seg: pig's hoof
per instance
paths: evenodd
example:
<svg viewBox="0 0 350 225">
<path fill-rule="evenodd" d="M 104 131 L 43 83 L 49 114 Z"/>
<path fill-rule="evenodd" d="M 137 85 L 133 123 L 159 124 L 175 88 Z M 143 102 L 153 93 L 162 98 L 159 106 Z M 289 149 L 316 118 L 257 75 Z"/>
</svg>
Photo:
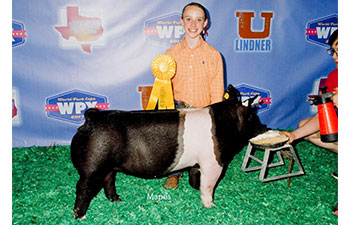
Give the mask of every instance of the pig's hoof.
<svg viewBox="0 0 350 225">
<path fill-rule="evenodd" d="M 73 213 L 74 213 L 74 218 L 80 220 L 86 219 L 86 215 L 80 215 L 79 217 L 77 210 L 75 209 Z"/>
<path fill-rule="evenodd" d="M 215 207 L 216 206 L 213 202 L 209 202 L 207 203 L 203 203 L 203 205 L 207 208 L 211 208 L 213 205 Z"/>
<path fill-rule="evenodd" d="M 117 195 L 115 196 L 109 196 L 108 199 L 112 202 L 122 201 L 122 199 Z"/>
<path fill-rule="evenodd" d="M 78 220 L 82 220 L 86 219 L 86 215 L 82 216 L 81 218 L 77 218 Z"/>
<path fill-rule="evenodd" d="M 109 200 L 112 202 L 121 202 L 122 200 L 122 199 L 118 197 L 119 198 L 115 198 Z"/>
</svg>

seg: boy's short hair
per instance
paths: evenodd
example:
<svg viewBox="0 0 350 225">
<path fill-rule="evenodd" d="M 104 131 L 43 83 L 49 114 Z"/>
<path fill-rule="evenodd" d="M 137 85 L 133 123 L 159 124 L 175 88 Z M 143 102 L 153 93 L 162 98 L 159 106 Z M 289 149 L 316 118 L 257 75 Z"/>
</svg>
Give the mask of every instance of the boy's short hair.
<svg viewBox="0 0 350 225">
<path fill-rule="evenodd" d="M 332 48 L 333 43 L 338 39 L 338 29 L 336 29 L 331 35 L 327 42 Z"/>
</svg>

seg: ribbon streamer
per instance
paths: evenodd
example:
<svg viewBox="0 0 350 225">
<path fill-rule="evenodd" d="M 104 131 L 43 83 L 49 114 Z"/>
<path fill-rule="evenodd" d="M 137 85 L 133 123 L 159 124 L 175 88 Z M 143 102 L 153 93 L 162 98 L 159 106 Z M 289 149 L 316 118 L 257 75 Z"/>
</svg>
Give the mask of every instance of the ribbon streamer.
<svg viewBox="0 0 350 225">
<path fill-rule="evenodd" d="M 146 110 L 150 110 L 155 109 L 158 101 L 158 109 L 175 109 L 172 90 L 171 83 L 170 79 L 174 76 L 176 69 L 176 65 L 175 60 L 171 57 L 167 55 L 158 55 L 152 62 L 152 72 L 155 78 L 155 80 Z"/>
</svg>

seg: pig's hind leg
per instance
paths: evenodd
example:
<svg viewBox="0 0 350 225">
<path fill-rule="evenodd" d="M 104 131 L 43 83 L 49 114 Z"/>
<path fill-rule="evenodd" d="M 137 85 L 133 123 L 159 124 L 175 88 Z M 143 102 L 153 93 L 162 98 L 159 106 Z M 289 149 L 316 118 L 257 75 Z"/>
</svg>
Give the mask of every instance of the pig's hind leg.
<svg viewBox="0 0 350 225">
<path fill-rule="evenodd" d="M 112 202 L 115 201 L 121 201 L 120 197 L 119 196 L 116 192 L 115 182 L 116 180 L 116 171 L 112 171 L 108 173 L 104 180 L 104 191 L 107 198 L 108 199 Z"/>
<path fill-rule="evenodd" d="M 189 183 L 191 187 L 197 190 L 199 190 L 200 186 L 200 175 L 201 175 L 199 166 L 197 166 L 198 164 L 196 166 L 196 167 L 191 168 L 189 171 Z"/>
<path fill-rule="evenodd" d="M 77 219 L 84 219 L 86 212 L 89 207 L 91 201 L 104 187 L 106 195 L 109 200 L 114 201 L 120 199 L 115 190 L 115 172 L 107 172 L 112 170 L 96 169 L 96 167 L 90 167 L 90 168 L 80 172 L 80 178 L 77 184 L 76 192 L 76 196 L 74 208 L 74 217 Z"/>
<path fill-rule="evenodd" d="M 84 219 L 85 217 L 86 212 L 92 199 L 97 195 L 102 188 L 104 184 L 104 178 L 106 177 L 105 173 L 96 171 L 86 174 L 80 174 L 80 178 L 76 186 L 76 197 L 74 209 L 74 217 L 77 219 Z"/>
</svg>

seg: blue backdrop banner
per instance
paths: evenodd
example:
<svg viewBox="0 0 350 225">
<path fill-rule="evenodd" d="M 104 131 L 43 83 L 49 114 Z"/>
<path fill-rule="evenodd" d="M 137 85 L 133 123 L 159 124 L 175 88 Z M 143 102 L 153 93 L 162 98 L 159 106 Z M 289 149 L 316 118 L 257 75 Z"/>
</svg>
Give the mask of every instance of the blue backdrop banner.
<svg viewBox="0 0 350 225">
<path fill-rule="evenodd" d="M 153 85 L 154 79 L 151 70 L 152 60 L 182 39 L 184 34 L 180 21 L 182 8 L 191 1 L 180 0 L 176 1 L 158 0 L 149 1 L 139 0 L 127 1 L 115 0 L 53 1 L 35 0 L 37 1 L 13 0 L 12 5 L 12 62 L 13 79 L 12 96 L 12 139 L 13 147 L 31 146 L 69 145 L 76 130 L 84 121 L 83 115 L 86 109 L 93 107 L 101 109 L 139 110 L 143 108 L 144 87 Z M 316 109 L 306 102 L 307 96 L 317 92 L 319 79 L 326 76 L 336 68 L 332 59 L 326 52 L 328 46 L 326 42 L 330 35 L 338 26 L 338 1 L 298 0 L 221 0 L 219 5 L 215 0 L 198 1 L 208 9 L 210 24 L 206 41 L 222 54 L 224 65 L 225 87 L 232 83 L 240 92 L 243 99 L 259 94 L 256 102 L 261 102 L 258 114 L 262 121 L 270 127 L 280 129 L 295 128 L 300 120 L 313 115 Z"/>
</svg>

